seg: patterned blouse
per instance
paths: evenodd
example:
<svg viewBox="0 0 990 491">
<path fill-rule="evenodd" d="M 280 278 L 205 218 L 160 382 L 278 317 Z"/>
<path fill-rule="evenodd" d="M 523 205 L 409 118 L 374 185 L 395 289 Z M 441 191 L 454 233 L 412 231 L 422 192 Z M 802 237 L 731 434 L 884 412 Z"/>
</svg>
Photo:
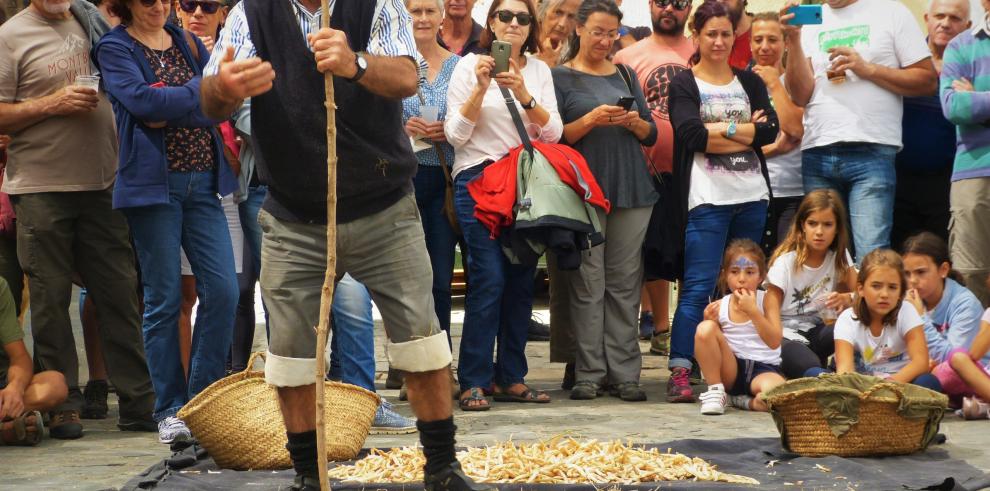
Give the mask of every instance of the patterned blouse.
<svg viewBox="0 0 990 491">
<path fill-rule="evenodd" d="M 439 121 L 443 121 L 446 117 L 447 105 L 447 90 L 454 68 L 461 57 L 453 55 L 445 59 L 438 74 L 432 83 L 427 80 L 425 75 L 421 78 L 419 86 L 427 105 L 437 106 L 439 110 Z M 414 117 L 421 117 L 420 108 L 421 104 L 418 96 L 413 96 L 403 100 L 403 123 Z M 415 153 L 420 165 L 431 166 L 440 166 L 440 161 L 435 148 L 430 148 Z M 448 143 L 442 143 L 438 146 L 443 150 L 448 168 L 452 168 L 454 161 L 454 148 Z"/>
<path fill-rule="evenodd" d="M 193 172 L 212 171 L 215 166 L 213 151 L 212 136 L 209 128 L 187 128 L 170 126 L 165 128 L 166 155 L 170 172 Z M 153 50 L 141 44 L 149 63 L 159 80 L 169 87 L 182 86 L 194 77 L 194 73 L 178 47 L 174 45 L 164 51 Z"/>
</svg>

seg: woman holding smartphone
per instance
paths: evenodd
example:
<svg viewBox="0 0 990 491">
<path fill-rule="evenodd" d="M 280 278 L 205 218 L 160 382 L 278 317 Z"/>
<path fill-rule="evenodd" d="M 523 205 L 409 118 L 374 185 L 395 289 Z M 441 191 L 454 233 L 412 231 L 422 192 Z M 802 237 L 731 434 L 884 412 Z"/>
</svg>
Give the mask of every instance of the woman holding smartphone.
<svg viewBox="0 0 990 491">
<path fill-rule="evenodd" d="M 681 292 L 674 318 L 669 366 L 671 373 L 667 386 L 668 402 L 693 402 L 694 398 L 689 379 L 693 359 L 695 333 L 715 289 L 724 249 L 732 239 L 745 238 L 759 243 L 764 230 L 770 190 L 768 172 L 761 147 L 774 142 L 779 131 L 777 116 L 772 106 L 763 80 L 756 73 L 735 70 L 729 64 L 729 56 L 735 39 L 733 26 L 727 8 L 717 0 L 706 0 L 696 11 L 691 23 L 692 35 L 697 51 L 692 58 L 692 68 L 679 73 L 670 84 L 670 117 L 674 132 L 674 187 L 680 194 L 673 201 L 685 218 L 686 229 L 674 231 L 672 237 L 684 237 L 684 273 Z"/>
<path fill-rule="evenodd" d="M 599 209 L 599 215 L 606 241 L 582 255 L 581 268 L 574 274 L 567 274 L 566 285 L 572 319 L 582 320 L 574 324 L 576 344 L 576 383 L 571 392 L 570 399 L 595 399 L 607 385 L 611 394 L 627 401 L 645 401 L 647 396 L 639 384 L 641 360 L 638 338 L 638 311 L 643 273 L 642 246 L 654 203 L 658 200 L 641 146 L 656 142 L 657 131 L 634 71 L 623 65 L 617 67 L 608 58 L 619 36 L 622 14 L 614 0 L 584 0 L 577 13 L 578 26 L 569 44 L 578 48 L 552 71 L 559 110 L 565 124 L 562 139 L 584 155 L 595 178 L 612 204 L 612 211 L 607 216 Z"/>
<path fill-rule="evenodd" d="M 562 129 L 549 66 L 526 53 L 536 53 L 538 28 L 535 18 L 535 9 L 531 0 L 494 0 L 488 12 L 481 45 L 490 50 L 496 40 L 508 44 L 509 49 L 493 52 L 499 56 L 508 55 L 507 71 L 496 73 L 496 58 L 488 55 L 467 55 L 456 66 L 449 85 L 445 126 L 446 138 L 455 148 L 454 175 L 455 208 L 469 253 L 468 270 L 470 279 L 459 359 L 458 374 L 461 389 L 460 408 L 469 411 L 482 411 L 491 408 L 484 391 L 493 386 L 495 401 L 550 403 L 545 392 L 530 389 L 523 381 L 528 371 L 525 352 L 529 319 L 531 315 L 535 267 L 510 264 L 498 243 L 474 216 L 475 202 L 467 190 L 467 184 L 492 162 L 500 159 L 522 143 L 499 87 L 509 90 L 531 138 L 552 143 L 559 140 Z M 498 340 L 497 361 L 491 358 Z"/>
</svg>

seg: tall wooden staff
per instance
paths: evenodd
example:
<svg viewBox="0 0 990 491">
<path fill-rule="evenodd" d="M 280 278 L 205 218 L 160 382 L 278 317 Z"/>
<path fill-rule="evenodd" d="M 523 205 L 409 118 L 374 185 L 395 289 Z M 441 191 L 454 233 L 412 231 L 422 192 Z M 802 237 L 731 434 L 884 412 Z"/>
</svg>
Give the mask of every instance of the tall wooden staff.
<svg viewBox="0 0 990 491">
<path fill-rule="evenodd" d="M 315 388 L 318 465 L 321 491 L 330 491 L 327 464 L 325 407 L 325 353 L 329 328 L 329 319 L 333 297 L 336 263 L 336 208 L 337 198 L 336 194 L 337 168 L 336 133 L 333 76 L 331 72 L 325 72 L 325 104 L 327 120 L 327 163 L 328 179 L 327 202 L 327 265 L 324 283 L 321 291 L 320 314 L 317 330 L 316 365 L 316 384 Z M 330 16 L 328 0 L 322 0 L 322 13 L 321 28 L 329 27 Z"/>
</svg>

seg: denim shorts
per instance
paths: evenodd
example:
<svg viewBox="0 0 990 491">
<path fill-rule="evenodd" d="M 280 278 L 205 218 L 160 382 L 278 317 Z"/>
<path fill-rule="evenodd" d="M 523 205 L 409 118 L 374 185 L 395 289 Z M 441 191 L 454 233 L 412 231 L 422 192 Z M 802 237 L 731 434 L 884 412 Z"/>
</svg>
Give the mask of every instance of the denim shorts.
<svg viewBox="0 0 990 491">
<path fill-rule="evenodd" d="M 728 395 L 751 395 L 750 388 L 751 382 L 759 375 L 763 373 L 781 373 L 779 366 L 741 358 L 736 358 L 737 368 L 737 375 L 734 383 L 728 390 Z"/>
</svg>

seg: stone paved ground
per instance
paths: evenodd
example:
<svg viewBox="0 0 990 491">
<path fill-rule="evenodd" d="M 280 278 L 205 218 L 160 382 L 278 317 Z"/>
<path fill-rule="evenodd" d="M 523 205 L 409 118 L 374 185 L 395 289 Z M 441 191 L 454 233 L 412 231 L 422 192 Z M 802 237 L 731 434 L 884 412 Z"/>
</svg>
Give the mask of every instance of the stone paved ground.
<svg viewBox="0 0 990 491">
<path fill-rule="evenodd" d="M 777 433 L 769 415 L 729 409 L 725 416 L 701 418 L 695 404 L 666 404 L 661 395 L 667 375 L 665 358 L 644 355 L 643 384 L 651 400 L 644 403 L 625 403 L 607 396 L 594 401 L 571 402 L 559 387 L 564 365 L 548 363 L 548 342 L 529 344 L 527 352 L 530 363 L 529 383 L 536 388 L 549 390 L 554 401 L 548 405 L 496 403 L 491 411 L 480 413 L 465 413 L 455 410 L 455 417 L 459 428 L 458 443 L 470 445 L 481 445 L 511 438 L 518 441 L 536 439 L 564 433 L 599 439 L 630 439 L 637 442 L 655 443 L 685 438 L 724 439 L 739 437 L 776 437 Z M 33 448 L 0 447 L 0 489 L 103 489 L 119 487 L 136 474 L 168 455 L 167 447 L 158 443 L 154 434 L 121 433 L 115 429 L 116 404 L 112 395 L 111 420 L 87 421 L 85 438 L 74 441 L 45 440 L 41 446 Z M 950 441 L 945 447 L 952 455 L 990 472 L 990 421 L 966 422 L 948 415 L 941 428 Z M 369 437 L 365 445 L 383 447 L 415 444 L 418 438 L 414 435 Z M 401 413 L 411 414 L 408 404 L 397 402 L 397 391 L 382 390 L 381 394 L 394 402 Z M 377 336 L 379 360 L 383 359 L 383 335 L 380 328 Z M 379 362 L 378 377 L 383 387 L 386 366 Z M 455 312 L 455 337 L 460 333 L 459 315 Z M 647 354 L 648 346 L 642 343 L 643 352 Z M 257 345 L 262 348 L 263 339 L 259 337 Z"/>
</svg>

